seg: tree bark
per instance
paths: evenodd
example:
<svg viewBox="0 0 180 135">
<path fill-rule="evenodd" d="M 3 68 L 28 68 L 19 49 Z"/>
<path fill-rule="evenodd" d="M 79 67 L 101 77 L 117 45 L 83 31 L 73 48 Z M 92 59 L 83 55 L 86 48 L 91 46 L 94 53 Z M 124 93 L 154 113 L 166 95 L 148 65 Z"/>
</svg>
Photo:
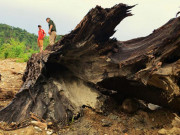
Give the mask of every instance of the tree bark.
<svg viewBox="0 0 180 135">
<path fill-rule="evenodd" d="M 62 39 L 52 46 L 48 46 L 44 52 L 40 54 L 34 54 L 27 63 L 27 67 L 23 77 L 24 84 L 10 105 L 0 111 L 0 120 L 11 123 L 12 122 L 20 122 L 30 117 L 30 111 L 46 121 L 51 121 L 60 126 L 68 124 L 74 117 L 78 117 L 82 115 L 82 107 L 86 106 L 90 107 L 98 112 L 102 112 L 106 111 L 106 105 L 110 98 L 121 95 L 133 97 L 140 99 L 178 111 L 180 111 L 180 92 L 179 88 L 180 84 L 180 29 L 180 18 L 172 19 L 166 24 L 153 32 L 153 33 L 146 37 L 139 38 L 128 41 L 122 42 L 109 38 L 114 34 L 116 26 L 125 18 L 132 15 L 129 10 L 135 6 L 128 6 L 124 4 L 118 4 L 111 8 L 104 9 L 98 6 L 89 12 L 70 34 L 65 35 Z"/>
</svg>

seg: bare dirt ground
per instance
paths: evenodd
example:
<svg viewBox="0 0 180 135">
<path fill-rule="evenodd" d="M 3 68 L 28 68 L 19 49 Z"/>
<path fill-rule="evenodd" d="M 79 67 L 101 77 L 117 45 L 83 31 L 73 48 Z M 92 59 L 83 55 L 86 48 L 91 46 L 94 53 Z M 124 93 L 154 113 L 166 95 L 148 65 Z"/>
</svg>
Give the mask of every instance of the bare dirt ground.
<svg viewBox="0 0 180 135">
<path fill-rule="evenodd" d="M 68 126 L 56 131 L 51 129 L 46 129 L 46 130 L 41 127 L 37 125 L 32 124 L 26 127 L 18 129 L 7 131 L 2 130 L 2 126 L 0 131 L 0 135 L 57 135 L 55 134 L 62 135 L 157 135 L 159 134 L 180 135 L 180 120 L 179 116 L 170 111 L 164 109 L 160 109 L 153 111 L 140 109 L 133 114 L 127 114 L 118 109 L 111 112 L 107 114 L 99 114 L 95 112 L 88 108 L 84 108 L 84 116 L 76 120 L 72 120 L 71 124 Z M 22 80 L 21 79 L 27 63 L 17 63 L 16 60 L 8 59 L 6 60 L 0 60 L 0 72 L 1 76 L 0 87 L 0 107 L 2 108 L 9 104 L 12 99 L 17 92 L 20 88 L 22 84 Z"/>
<path fill-rule="evenodd" d="M 0 72 L 1 76 L 0 85 L 0 106 L 1 108 L 8 104 L 14 96 L 18 91 L 20 88 L 22 84 L 22 79 L 21 79 L 26 66 L 26 63 L 17 63 L 16 60 L 11 59 L 7 59 L 5 60 L 0 60 Z"/>
</svg>

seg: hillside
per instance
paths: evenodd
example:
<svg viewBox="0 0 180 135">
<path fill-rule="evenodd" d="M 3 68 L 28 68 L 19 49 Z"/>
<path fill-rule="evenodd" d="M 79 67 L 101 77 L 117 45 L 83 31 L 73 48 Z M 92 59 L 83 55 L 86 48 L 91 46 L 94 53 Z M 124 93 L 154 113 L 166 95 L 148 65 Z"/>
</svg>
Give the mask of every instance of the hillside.
<svg viewBox="0 0 180 135">
<path fill-rule="evenodd" d="M 24 30 L 20 28 L 13 27 L 6 24 L 0 24 L 0 46 L 4 44 L 4 43 L 8 43 L 11 39 L 15 39 L 17 41 L 24 42 L 27 47 L 30 48 L 37 49 L 36 40 L 37 42 L 37 35 L 33 34 L 30 33 L 25 30 Z"/>
<path fill-rule="evenodd" d="M 38 52 L 37 39 L 38 36 L 34 34 L 27 32 L 27 31 L 20 28 L 13 27 L 6 24 L 0 24 L 0 58 L 21 58 L 24 60 L 22 61 L 27 61 L 32 54 Z M 49 37 L 47 36 L 44 41 L 44 47 L 45 49 L 48 45 L 49 41 Z M 57 40 L 59 40 L 61 37 L 62 36 L 57 36 Z"/>
</svg>

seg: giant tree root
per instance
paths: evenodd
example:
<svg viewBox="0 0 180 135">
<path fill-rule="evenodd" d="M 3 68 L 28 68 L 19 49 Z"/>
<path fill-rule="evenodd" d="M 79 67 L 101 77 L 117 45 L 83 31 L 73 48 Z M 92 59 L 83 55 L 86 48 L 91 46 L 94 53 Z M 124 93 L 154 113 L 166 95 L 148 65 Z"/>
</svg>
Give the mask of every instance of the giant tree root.
<svg viewBox="0 0 180 135">
<path fill-rule="evenodd" d="M 134 6 L 128 6 L 123 4 L 119 4 L 109 9 L 104 9 L 98 6 L 90 11 L 71 33 L 65 36 L 53 46 L 48 46 L 45 52 L 41 54 L 34 54 L 27 63 L 27 67 L 23 78 L 24 84 L 19 92 L 10 104 L 5 108 L 0 111 L 0 120 L 10 123 L 13 122 L 20 122 L 30 117 L 30 112 L 49 122 L 50 121 L 60 126 L 68 124 L 73 118 L 78 117 L 82 115 L 82 106 L 88 106 L 98 112 L 106 111 L 105 106 L 110 104 L 108 99 L 113 98 L 112 94 L 121 95 L 131 96 L 178 111 L 180 111 L 180 92 L 179 88 L 180 84 L 180 37 L 180 18 L 170 20 L 167 24 L 156 30 L 147 37 L 139 38 L 124 42 L 117 41 L 109 38 L 114 34 L 115 27 L 126 17 L 131 16 L 130 9 Z"/>
</svg>

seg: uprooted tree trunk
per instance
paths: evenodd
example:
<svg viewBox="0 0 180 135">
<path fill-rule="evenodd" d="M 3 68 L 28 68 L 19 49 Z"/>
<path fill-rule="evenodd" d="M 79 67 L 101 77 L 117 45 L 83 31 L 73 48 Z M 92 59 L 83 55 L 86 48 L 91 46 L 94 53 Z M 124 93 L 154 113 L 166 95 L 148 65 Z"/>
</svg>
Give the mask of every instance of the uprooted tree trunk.
<svg viewBox="0 0 180 135">
<path fill-rule="evenodd" d="M 134 6 L 128 6 L 123 4 L 119 4 L 109 9 L 104 9 L 98 6 L 90 11 L 71 33 L 65 36 L 53 46 L 49 46 L 43 54 L 34 54 L 27 63 L 27 67 L 23 77 L 24 83 L 21 89 L 12 102 L 7 107 L 0 111 L 0 120 L 7 122 L 20 122 L 30 117 L 30 112 L 48 121 L 62 125 L 66 124 L 74 117 L 81 116 L 82 106 L 87 106 L 99 112 L 105 111 L 105 107 L 108 100 L 114 94 L 118 97 L 118 95 L 123 95 L 137 98 L 175 110 L 180 112 L 180 89 L 179 91 L 180 81 L 180 18 L 170 20 L 169 22 L 155 31 L 147 37 L 139 38 L 124 42 L 117 41 L 109 38 L 114 34 L 115 27 L 127 16 L 131 16 L 130 9 Z"/>
</svg>

